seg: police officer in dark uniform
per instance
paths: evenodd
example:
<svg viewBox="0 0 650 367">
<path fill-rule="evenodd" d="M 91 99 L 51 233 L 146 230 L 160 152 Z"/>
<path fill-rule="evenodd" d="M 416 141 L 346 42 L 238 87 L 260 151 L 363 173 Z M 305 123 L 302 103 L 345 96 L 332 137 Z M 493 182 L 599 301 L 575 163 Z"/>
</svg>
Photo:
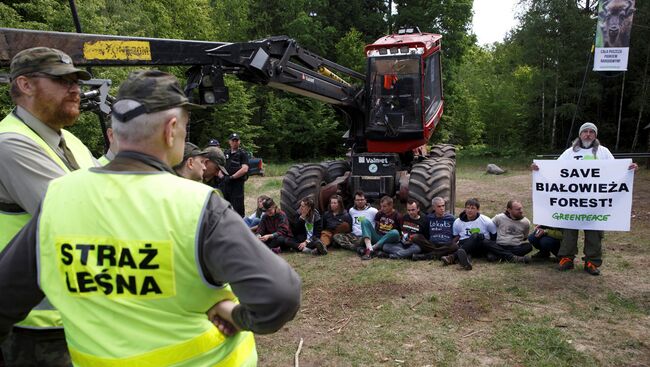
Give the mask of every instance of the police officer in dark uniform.
<svg viewBox="0 0 650 367">
<path fill-rule="evenodd" d="M 244 184 L 248 176 L 247 173 L 249 168 L 248 163 L 248 156 L 244 150 L 240 148 L 240 136 L 236 133 L 232 133 L 229 137 L 229 141 L 230 149 L 225 151 L 226 163 L 226 169 L 229 175 L 224 178 L 223 193 L 225 199 L 229 201 L 234 209 L 243 217 L 245 216 L 244 199 Z"/>
</svg>

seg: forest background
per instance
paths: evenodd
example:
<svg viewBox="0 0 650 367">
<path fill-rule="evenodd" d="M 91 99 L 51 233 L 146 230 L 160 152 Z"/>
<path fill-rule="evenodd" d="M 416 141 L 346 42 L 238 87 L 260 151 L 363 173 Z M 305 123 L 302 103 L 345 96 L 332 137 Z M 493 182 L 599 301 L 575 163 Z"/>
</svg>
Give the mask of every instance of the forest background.
<svg viewBox="0 0 650 367">
<path fill-rule="evenodd" d="M 471 30 L 473 0 L 465 0 L 295 0 L 78 0 L 76 4 L 83 31 L 88 33 L 195 40 L 242 42 L 274 35 L 289 35 L 304 47 L 328 59 L 363 73 L 367 65 L 363 47 L 402 25 L 417 25 L 424 32 L 443 34 L 443 73 L 445 113 L 431 143 L 452 143 L 466 155 L 510 157 L 561 151 L 584 120 L 598 123 L 600 140 L 614 151 L 647 151 L 649 128 L 643 111 L 648 105 L 648 60 L 650 56 L 650 1 L 637 1 L 631 38 L 628 72 L 592 72 L 592 46 L 596 28 L 597 0 L 521 0 L 518 6 L 519 25 L 510 31 L 504 41 L 479 47 Z M 341 156 L 345 151 L 341 137 L 347 129 L 346 120 L 329 106 L 314 100 L 243 82 L 228 75 L 226 83 L 230 90 L 230 102 L 200 115 L 194 115 L 189 139 L 202 146 L 213 137 L 223 142 L 232 131 L 240 133 L 245 146 L 268 161 L 296 161 Z M 68 0 L 2 0 L 0 4 L 0 27 L 75 32 Z M 103 150 L 103 139 L 97 118 L 85 113 L 72 130 L 99 156 Z M 95 77 L 113 79 L 113 94 L 132 68 L 93 68 Z M 0 111 L 4 116 L 13 106 L 3 85 L 0 89 Z M 167 67 L 168 71 L 182 78 L 184 70 L 179 67 Z"/>
</svg>

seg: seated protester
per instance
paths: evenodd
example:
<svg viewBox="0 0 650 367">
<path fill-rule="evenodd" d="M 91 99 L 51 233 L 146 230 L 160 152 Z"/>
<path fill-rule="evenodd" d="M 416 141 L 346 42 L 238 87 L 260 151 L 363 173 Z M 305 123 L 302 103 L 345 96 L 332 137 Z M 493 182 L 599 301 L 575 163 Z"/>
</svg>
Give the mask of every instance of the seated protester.
<svg viewBox="0 0 650 367">
<path fill-rule="evenodd" d="M 421 214 L 418 201 L 413 200 L 409 200 L 406 205 L 407 213 L 402 220 L 402 237 L 400 242 L 396 243 L 384 243 L 382 251 L 391 259 L 397 259 L 412 258 L 413 255 L 421 252 L 421 249 L 413 240 L 416 236 L 423 240 L 429 237 L 428 223 L 426 218 Z"/>
<path fill-rule="evenodd" d="M 352 220 L 350 214 L 344 209 L 343 198 L 339 195 L 335 194 L 330 198 L 327 211 L 322 215 L 322 229 L 320 239 L 323 244 L 326 248 L 333 244 L 332 239 L 334 235 L 341 233 L 350 233 L 352 226 Z"/>
<path fill-rule="evenodd" d="M 321 234 L 322 224 L 322 220 L 318 212 L 315 208 L 315 202 L 309 197 L 301 199 L 298 211 L 300 215 L 295 225 L 294 238 L 298 244 L 298 250 L 307 253 L 311 253 L 315 255 L 326 255 L 327 251 L 319 238 Z"/>
<path fill-rule="evenodd" d="M 361 260 L 368 260 L 378 252 L 382 250 L 384 243 L 397 242 L 400 240 L 401 225 L 402 217 L 393 207 L 393 199 L 388 196 L 383 196 L 380 201 L 380 210 L 374 219 L 374 226 L 369 220 L 361 221 L 362 237 L 365 247 Z"/>
<path fill-rule="evenodd" d="M 526 255 L 532 250 L 532 245 L 526 241 L 530 230 L 530 222 L 523 214 L 523 207 L 520 201 L 514 200 L 510 200 L 507 204 L 506 211 L 493 217 L 492 221 L 497 226 L 497 234 L 496 245 L 488 249 L 488 261 L 493 261 L 502 260 L 511 262 L 526 263 L 530 263 L 530 257 Z"/>
<path fill-rule="evenodd" d="M 185 143 L 183 160 L 173 168 L 178 176 L 191 180 L 201 182 L 206 168 L 204 163 L 208 152 L 200 150 L 196 145 L 190 142 Z"/>
<path fill-rule="evenodd" d="M 440 197 L 436 197 L 432 199 L 432 204 L 434 209 L 433 213 L 427 214 L 426 218 L 428 227 L 428 237 L 414 236 L 412 241 L 421 249 L 421 253 L 417 253 L 412 256 L 412 260 L 424 260 L 439 259 L 443 256 L 449 255 L 454 253 L 458 250 L 458 246 L 454 242 L 454 237 L 452 228 L 455 218 L 452 214 L 445 212 L 446 204 L 444 199 Z"/>
<path fill-rule="evenodd" d="M 264 195 L 260 195 L 257 199 L 257 209 L 247 217 L 244 217 L 244 221 L 248 227 L 252 229 L 256 229 L 258 225 L 261 220 L 261 218 L 264 214 L 263 202 L 270 197 Z"/>
<path fill-rule="evenodd" d="M 454 253 L 441 258 L 444 265 L 450 265 L 457 262 L 466 270 L 471 270 L 472 267 L 470 255 L 476 257 L 485 255 L 490 247 L 495 246 L 496 234 L 496 227 L 490 218 L 479 213 L 480 205 L 478 199 L 473 198 L 466 201 L 465 205 L 465 209 L 455 221 L 453 225 L 454 243 L 458 244 L 459 249 Z"/>
<path fill-rule="evenodd" d="M 272 198 L 268 198 L 263 203 L 264 213 L 258 226 L 256 233 L 258 238 L 268 246 L 274 252 L 279 254 L 283 250 L 294 249 L 292 250 L 300 251 L 298 243 L 294 239 L 290 228 L 289 221 L 285 213 L 277 207 Z"/>
<path fill-rule="evenodd" d="M 528 240 L 532 246 L 539 250 L 536 254 L 532 255 L 532 258 L 541 260 L 549 258 L 551 252 L 557 258 L 561 243 L 562 237 L 562 229 L 560 229 L 539 225 L 538 224 L 533 232 L 528 236 Z"/>
<path fill-rule="evenodd" d="M 333 236 L 333 240 L 342 248 L 354 251 L 358 251 L 359 248 L 364 248 L 361 244 L 362 232 L 361 223 L 367 220 L 370 223 L 374 224 L 374 220 L 378 210 L 368 204 L 365 195 L 362 191 L 357 191 L 354 196 L 354 206 L 348 210 L 352 221 L 352 233 L 341 233 Z"/>
</svg>

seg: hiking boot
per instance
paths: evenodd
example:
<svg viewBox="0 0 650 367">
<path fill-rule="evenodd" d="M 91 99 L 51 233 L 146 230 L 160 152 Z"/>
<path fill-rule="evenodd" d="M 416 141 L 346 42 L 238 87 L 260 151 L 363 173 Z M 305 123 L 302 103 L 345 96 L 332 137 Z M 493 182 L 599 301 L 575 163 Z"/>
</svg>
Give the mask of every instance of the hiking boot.
<svg viewBox="0 0 650 367">
<path fill-rule="evenodd" d="M 442 256 L 441 258 L 441 262 L 442 260 L 444 266 L 446 266 L 454 264 L 456 259 L 455 260 L 455 256 L 452 254 L 450 255 Z"/>
<path fill-rule="evenodd" d="M 565 257 L 561 257 L 559 262 L 558 269 L 560 271 L 566 271 L 574 269 L 574 262 L 573 258 Z"/>
<path fill-rule="evenodd" d="M 276 254 L 280 254 L 281 252 L 281 248 L 279 247 L 273 247 L 275 248 L 270 248 L 272 249 L 270 250 Z"/>
<path fill-rule="evenodd" d="M 327 255 L 328 252 L 326 247 L 325 246 L 320 240 L 315 240 L 314 243 L 315 249 L 318 255 Z"/>
<path fill-rule="evenodd" d="M 600 275 L 600 271 L 596 265 L 595 265 L 590 261 L 586 261 L 584 264 L 584 271 L 590 274 L 595 276 Z"/>
<path fill-rule="evenodd" d="M 362 255 L 361 260 L 370 260 L 373 256 L 373 251 L 366 249 L 364 252 L 363 257 Z"/>
<path fill-rule="evenodd" d="M 514 255 L 511 260 L 511 262 L 518 263 L 528 264 L 531 260 L 529 256 L 518 256 Z"/>
<path fill-rule="evenodd" d="M 460 265 L 461 265 L 463 269 L 468 270 L 472 270 L 471 258 L 470 257 L 466 252 L 464 249 L 460 249 L 456 251 L 456 256 Z"/>
<path fill-rule="evenodd" d="M 488 252 L 486 256 L 486 260 L 489 262 L 498 262 L 500 259 L 494 254 L 490 252 Z"/>
</svg>

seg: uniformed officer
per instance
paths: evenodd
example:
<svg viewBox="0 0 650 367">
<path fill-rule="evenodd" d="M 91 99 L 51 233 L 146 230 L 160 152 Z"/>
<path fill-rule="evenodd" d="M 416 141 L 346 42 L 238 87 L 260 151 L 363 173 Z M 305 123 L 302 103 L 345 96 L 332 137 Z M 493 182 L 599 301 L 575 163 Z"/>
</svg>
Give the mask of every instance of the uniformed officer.
<svg viewBox="0 0 650 367">
<path fill-rule="evenodd" d="M 78 171 L 52 181 L 36 215 L 10 243 L 0 257 L 0 339 L 4 338 L 14 321 L 20 319 L 45 296 L 60 310 L 73 363 L 80 366 L 192 366 L 217 365 L 242 366 L 255 365 L 257 359 L 252 332 L 269 333 L 276 331 L 295 316 L 300 302 L 300 279 L 290 266 L 259 242 L 228 204 L 209 186 L 176 176 L 171 167 L 182 160 L 188 120 L 187 109 L 197 107 L 189 103 L 175 77 L 159 71 L 150 70 L 132 73 L 120 88 L 113 109 L 113 129 L 121 145 L 116 158 L 104 167 Z M 70 216 L 59 215 L 64 209 Z"/>
<path fill-rule="evenodd" d="M 80 113 L 80 93 L 79 80 L 90 80 L 90 73 L 74 67 L 71 58 L 60 50 L 42 47 L 23 50 L 14 56 L 10 65 L 11 97 L 16 106 L 0 123 L 0 251 L 4 248 L 10 240 L 28 221 L 35 213 L 50 181 L 80 168 L 88 168 L 98 164 L 84 144 L 64 128 L 75 123 Z M 12 334 L 2 348 L 8 365 L 31 365 L 66 366 L 71 363 L 67 350 L 60 316 L 45 299 L 26 319 L 16 325 Z M 68 210 L 63 210 L 60 215 L 67 218 Z"/>
<path fill-rule="evenodd" d="M 229 141 L 230 149 L 225 151 L 226 162 L 226 166 L 229 176 L 224 178 L 223 191 L 225 199 L 229 201 L 235 210 L 239 213 L 242 218 L 245 214 L 244 199 L 244 184 L 247 178 L 247 173 L 249 168 L 248 161 L 248 156 L 244 150 L 240 148 L 240 136 L 236 133 L 232 133 L 229 137 Z"/>
</svg>

